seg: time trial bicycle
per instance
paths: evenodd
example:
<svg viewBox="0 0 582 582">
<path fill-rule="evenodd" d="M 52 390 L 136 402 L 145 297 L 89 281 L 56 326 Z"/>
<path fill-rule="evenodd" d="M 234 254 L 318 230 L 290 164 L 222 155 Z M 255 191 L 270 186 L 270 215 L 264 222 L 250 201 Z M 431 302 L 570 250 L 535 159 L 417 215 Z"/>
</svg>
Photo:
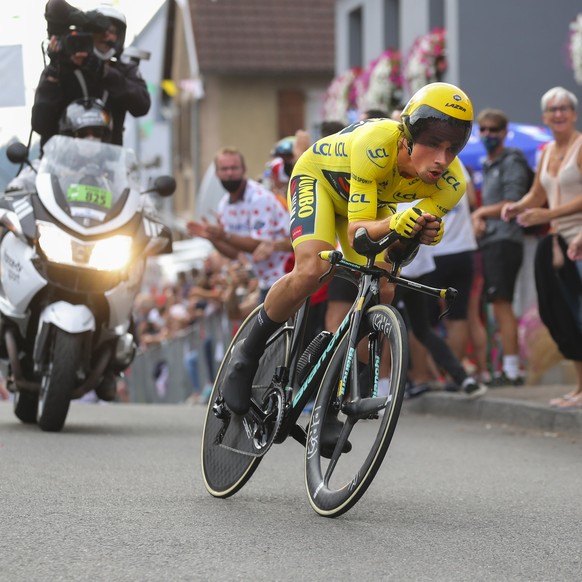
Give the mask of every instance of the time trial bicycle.
<svg viewBox="0 0 582 582">
<path fill-rule="evenodd" d="M 345 260 L 340 251 L 320 252 L 320 257 L 331 264 L 326 276 L 333 270 L 354 282 L 358 289 L 357 297 L 336 333 L 322 332 L 305 347 L 305 336 L 308 325 L 309 301 L 304 304 L 293 318 L 269 338 L 253 381 L 250 410 L 244 415 L 236 415 L 228 409 L 221 392 L 233 346 L 247 336 L 259 311 L 260 305 L 243 322 L 228 348 L 217 375 L 209 401 L 203 431 L 201 457 L 203 480 L 210 494 L 219 498 L 231 497 L 246 484 L 273 443 L 282 443 L 289 435 L 305 446 L 305 481 L 310 504 L 319 515 L 335 518 L 350 509 L 368 489 L 386 454 L 396 427 L 404 395 L 408 365 L 408 344 L 405 324 L 397 309 L 390 305 L 380 304 L 380 279 L 385 278 L 391 283 L 445 299 L 447 313 L 457 293 L 453 288 L 437 289 L 400 277 L 398 273 L 402 264 L 412 256 L 419 245 L 392 232 L 378 241 L 372 241 L 363 227 L 355 234 L 354 249 L 366 258 L 366 265 L 359 265 Z M 322 429 L 329 415 L 338 415 L 343 425 L 333 452 L 322 447 Z M 376 256 L 384 250 L 393 267 L 389 271 L 374 265 Z M 307 403 L 316 397 L 306 429 L 300 423 L 300 417 Z M 387 393 L 378 393 L 381 377 L 389 378 Z M 363 344 L 368 357 L 361 357 Z"/>
</svg>

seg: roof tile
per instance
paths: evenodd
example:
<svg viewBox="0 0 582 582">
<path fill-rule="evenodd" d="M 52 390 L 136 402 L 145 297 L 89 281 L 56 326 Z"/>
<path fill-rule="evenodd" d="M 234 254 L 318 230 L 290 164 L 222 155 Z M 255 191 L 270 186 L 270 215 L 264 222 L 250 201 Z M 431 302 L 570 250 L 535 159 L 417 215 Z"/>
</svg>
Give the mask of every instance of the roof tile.
<svg viewBox="0 0 582 582">
<path fill-rule="evenodd" d="M 334 12 L 335 0 L 190 0 L 190 4 L 199 65 L 202 72 L 256 73 L 334 73 Z"/>
</svg>

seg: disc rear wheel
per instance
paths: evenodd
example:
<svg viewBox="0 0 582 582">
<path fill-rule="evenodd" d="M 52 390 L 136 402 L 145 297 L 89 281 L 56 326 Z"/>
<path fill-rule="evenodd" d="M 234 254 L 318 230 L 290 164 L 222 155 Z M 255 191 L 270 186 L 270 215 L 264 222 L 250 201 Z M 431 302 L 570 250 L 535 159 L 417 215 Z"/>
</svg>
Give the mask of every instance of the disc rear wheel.
<svg viewBox="0 0 582 582">
<path fill-rule="evenodd" d="M 246 338 L 258 314 L 259 306 L 243 323 L 228 349 L 218 372 L 209 401 L 202 436 L 201 464 L 204 483 L 210 494 L 216 497 L 225 498 L 234 494 L 246 484 L 260 463 L 263 455 L 273 442 L 281 422 L 284 405 L 284 394 L 282 388 L 271 385 L 277 367 L 284 365 L 290 332 L 282 330 L 270 339 L 262 356 L 253 382 L 252 397 L 255 406 L 244 416 L 235 415 L 228 410 L 221 395 L 221 390 L 225 377 L 233 347 L 239 341 Z"/>
</svg>

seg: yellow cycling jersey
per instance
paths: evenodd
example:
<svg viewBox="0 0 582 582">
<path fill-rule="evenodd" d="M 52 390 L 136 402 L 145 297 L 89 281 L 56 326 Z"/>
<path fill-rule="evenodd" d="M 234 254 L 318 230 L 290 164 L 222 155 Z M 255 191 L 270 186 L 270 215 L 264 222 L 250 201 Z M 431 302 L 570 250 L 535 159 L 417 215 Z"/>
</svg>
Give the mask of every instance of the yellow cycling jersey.
<svg viewBox="0 0 582 582">
<path fill-rule="evenodd" d="M 334 210 L 337 215 L 347 217 L 349 222 L 364 220 L 374 220 L 378 218 L 379 210 L 388 206 L 393 213 L 396 203 L 419 201 L 417 205 L 422 211 L 441 217 L 454 207 L 465 192 L 466 184 L 460 162 L 456 157 L 436 184 L 427 184 L 418 178 L 404 178 L 398 173 L 397 159 L 398 145 L 402 137 L 399 122 L 387 119 L 369 119 L 350 125 L 340 132 L 321 139 L 312 145 L 299 159 L 294 169 L 294 176 L 306 175 L 316 179 L 318 184 L 317 195 L 320 196 L 322 186 L 333 200 Z M 386 208 L 380 215 L 386 215 Z"/>
</svg>

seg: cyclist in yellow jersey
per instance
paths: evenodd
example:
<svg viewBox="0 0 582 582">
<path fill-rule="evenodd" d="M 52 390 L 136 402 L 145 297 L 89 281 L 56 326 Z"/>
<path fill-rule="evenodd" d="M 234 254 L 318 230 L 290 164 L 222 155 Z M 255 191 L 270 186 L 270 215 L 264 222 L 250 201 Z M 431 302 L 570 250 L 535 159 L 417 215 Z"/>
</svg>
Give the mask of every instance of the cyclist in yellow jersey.
<svg viewBox="0 0 582 582">
<path fill-rule="evenodd" d="M 365 120 L 349 126 L 336 134 L 320 139 L 300 157 L 294 168 L 289 185 L 290 230 L 295 256 L 294 270 L 273 285 L 248 336 L 233 348 L 222 396 L 235 414 L 245 414 L 249 409 L 252 380 L 268 337 L 295 313 L 304 301 L 321 286 L 320 278 L 330 265 L 319 258 L 318 252 L 334 249 L 338 239 L 346 259 L 360 263 L 366 261 L 351 248 L 357 228 L 364 227 L 372 239 L 378 240 L 392 230 L 409 239 L 418 234 L 422 244 L 437 244 L 443 236 L 443 224 L 440 219 L 459 201 L 465 191 L 465 182 L 457 155 L 467 143 L 473 123 L 473 107 L 467 95 L 453 84 L 433 83 L 424 87 L 414 95 L 403 110 L 401 123 L 386 119 Z M 394 291 L 393 286 L 384 281 L 381 295 L 383 303 L 391 303 Z M 397 203 L 418 200 L 414 208 L 396 213 Z M 378 266 L 388 267 L 383 257 Z"/>
<path fill-rule="evenodd" d="M 388 224 L 378 225 L 382 230 L 374 237 L 368 221 L 389 220 L 394 214 L 397 203 L 419 200 L 418 208 L 434 217 L 441 217 L 457 204 L 465 190 L 465 179 L 458 160 L 454 158 L 448 169 L 440 167 L 432 170 L 433 183 L 427 183 L 399 163 L 399 153 L 403 149 L 401 123 L 388 119 L 369 119 L 351 125 L 340 132 L 318 141 L 300 157 L 295 167 L 288 192 L 288 203 L 291 213 L 291 236 L 294 247 L 308 240 L 326 241 L 334 247 L 337 234 L 344 254 L 351 261 L 364 264 L 365 260 L 351 248 L 351 241 L 360 221 L 366 221 L 366 227 L 372 238 L 379 238 L 388 231 Z M 400 156 L 407 161 L 409 155 L 404 152 Z"/>
</svg>

